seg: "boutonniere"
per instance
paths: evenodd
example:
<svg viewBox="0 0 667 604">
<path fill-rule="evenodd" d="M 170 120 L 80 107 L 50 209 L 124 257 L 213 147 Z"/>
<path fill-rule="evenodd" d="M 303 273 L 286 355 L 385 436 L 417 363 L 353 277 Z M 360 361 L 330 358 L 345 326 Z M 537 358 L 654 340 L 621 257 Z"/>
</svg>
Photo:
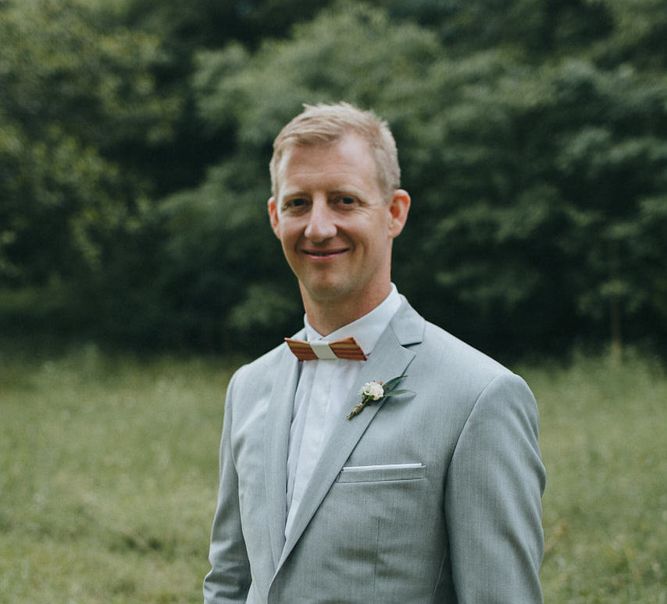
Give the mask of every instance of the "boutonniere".
<svg viewBox="0 0 667 604">
<path fill-rule="evenodd" d="M 355 405 L 347 416 L 347 419 L 350 420 L 361 413 L 367 405 L 378 403 L 387 398 L 409 392 L 408 390 L 397 389 L 398 384 L 407 376 L 405 374 L 391 379 L 385 383 L 378 381 L 372 381 L 365 383 L 360 391 L 361 401 Z"/>
</svg>

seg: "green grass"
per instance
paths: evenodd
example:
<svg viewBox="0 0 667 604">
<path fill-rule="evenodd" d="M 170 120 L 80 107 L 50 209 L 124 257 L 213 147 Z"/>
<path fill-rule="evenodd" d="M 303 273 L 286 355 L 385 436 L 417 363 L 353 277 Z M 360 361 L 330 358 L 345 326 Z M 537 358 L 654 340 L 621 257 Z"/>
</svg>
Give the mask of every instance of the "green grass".
<svg viewBox="0 0 667 604">
<path fill-rule="evenodd" d="M 546 601 L 557 603 L 597 603 L 604 604 L 667 603 L 667 377 L 658 364 L 637 358 L 629 358 L 619 367 L 605 359 L 587 359 L 581 356 L 568 368 L 527 369 L 523 371 L 539 401 L 542 427 L 541 444 L 548 475 L 547 489 L 543 500 L 546 548 L 542 575 Z"/>
<path fill-rule="evenodd" d="M 201 602 L 201 579 L 207 568 L 207 542 L 216 489 L 217 453 L 224 389 L 233 363 L 218 359 L 140 359 L 103 354 L 92 345 L 62 354 L 0 345 L 0 604 L 180 603 Z M 518 368 L 536 392 L 542 417 L 542 447 L 549 478 L 544 500 L 546 547 L 543 581 L 547 603 L 667 603 L 667 376 L 657 365 L 636 357 L 615 368 L 602 359 L 578 359 L 568 367 L 550 366 Z"/>
<path fill-rule="evenodd" d="M 170 603 L 201 602 L 201 578 L 206 571 L 207 539 L 215 500 L 218 445 L 224 389 L 229 373 L 223 363 L 213 360 L 156 360 L 149 362 L 103 356 L 93 347 L 86 347 L 77 352 L 57 358 L 28 361 L 26 355 L 2 354 L 0 362 L 0 603 Z"/>
</svg>

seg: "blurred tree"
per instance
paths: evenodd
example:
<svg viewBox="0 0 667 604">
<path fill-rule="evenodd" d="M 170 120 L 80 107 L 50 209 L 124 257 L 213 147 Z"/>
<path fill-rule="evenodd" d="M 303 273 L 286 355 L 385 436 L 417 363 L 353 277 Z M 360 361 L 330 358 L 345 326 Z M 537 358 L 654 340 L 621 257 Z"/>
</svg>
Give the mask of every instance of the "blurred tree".
<svg viewBox="0 0 667 604">
<path fill-rule="evenodd" d="M 303 101 L 336 100 L 343 89 L 351 100 L 363 104 L 377 99 L 376 89 L 396 96 L 426 75 L 421 63 L 427 64 L 438 50 L 437 40 L 413 25 L 393 26 L 382 12 L 351 7 L 340 14 L 328 12 L 311 24 L 298 27 L 293 42 L 267 42 L 254 56 L 239 44 L 231 44 L 222 51 L 201 52 L 194 82 L 198 95 L 201 113 L 212 131 L 235 133 L 231 146 L 236 151 L 211 170 L 205 183 L 196 190 L 171 197 L 163 208 L 171 227 L 164 262 L 167 291 L 180 290 L 178 305 L 182 317 L 200 315 L 195 309 L 204 306 L 212 310 L 206 317 L 207 333 L 221 338 L 267 335 L 275 339 L 295 325 L 301 312 L 298 295 L 267 222 L 265 201 L 271 193 L 268 172 L 271 143 L 279 127 L 300 111 Z M 386 55 L 387 44 L 404 49 L 393 58 Z M 189 276 L 199 274 L 193 287 L 186 287 Z M 339 44 L 343 37 L 349 44 Z M 266 340 L 258 348 L 266 348 Z"/>
<path fill-rule="evenodd" d="M 659 134 L 667 131 L 667 78 L 637 72 L 627 65 L 608 71 L 596 70 L 592 64 L 578 61 L 568 61 L 552 74 L 553 88 L 567 121 L 560 125 L 553 163 L 558 172 L 562 197 L 568 201 L 568 230 L 564 233 L 562 244 L 569 261 L 570 282 L 576 294 L 579 311 L 597 321 L 608 316 L 614 349 L 620 350 L 622 339 L 622 322 L 639 323 L 648 319 L 645 328 L 653 329 L 657 318 L 665 315 L 667 299 L 655 296 L 664 277 L 658 276 L 667 254 L 667 223 L 664 218 L 667 208 L 667 140 Z"/>
<path fill-rule="evenodd" d="M 219 47 L 230 41 L 236 41 L 250 48 L 256 48 L 264 39 L 287 37 L 293 24 L 311 20 L 318 12 L 333 2 L 325 0 L 230 0 L 222 2 L 215 0 L 192 0 L 186 4 L 172 0 L 114 0 L 119 15 L 130 22 L 163 36 L 169 44 L 178 47 L 187 54 L 198 49 Z"/>
<path fill-rule="evenodd" d="M 629 63 L 638 69 L 663 70 L 667 64 L 667 13 L 663 0 L 636 0 L 629 2 L 622 0 L 603 0 L 600 4 L 604 6 L 610 15 L 613 25 L 607 36 L 592 47 L 596 60 L 607 66 Z"/>
<path fill-rule="evenodd" d="M 427 210 L 431 232 L 426 237 L 428 253 L 444 261 L 444 268 L 436 269 L 437 293 L 431 300 L 446 300 L 475 311 L 486 333 L 496 334 L 495 341 L 540 342 L 542 347 L 563 346 L 562 335 L 570 342 L 577 332 L 596 340 L 605 334 L 620 348 L 622 319 L 633 325 L 634 337 L 655 328 L 657 317 L 664 316 L 665 300 L 655 295 L 660 266 L 667 255 L 665 237 L 664 209 L 666 140 L 655 135 L 665 127 L 667 91 L 664 80 L 622 69 L 603 71 L 586 61 L 564 60 L 534 70 L 504 62 L 478 79 L 482 84 L 457 86 L 449 69 L 442 88 L 451 94 L 441 119 L 444 133 L 440 165 L 444 175 L 441 194 L 448 200 L 439 204 L 436 191 L 425 191 L 423 197 L 434 205 Z M 437 205 L 445 209 L 443 218 L 435 218 Z M 414 276 L 420 267 L 411 265 L 409 273 Z M 458 69 L 472 66 L 464 60 Z M 502 334 L 511 325 L 516 332 Z M 657 224 L 646 219 L 649 212 Z"/>
<path fill-rule="evenodd" d="M 282 124 L 299 111 L 301 103 L 343 99 L 374 108 L 390 121 L 398 139 L 405 182 L 415 200 L 409 228 L 397 242 L 396 276 L 402 288 L 427 315 L 487 349 L 536 347 L 558 351 L 579 332 L 599 338 L 605 331 L 620 343 L 621 315 L 635 322 L 664 313 L 664 300 L 651 293 L 664 245 L 648 215 L 662 221 L 661 200 L 665 190 L 663 140 L 653 134 L 664 123 L 665 87 L 652 75 L 595 65 L 593 51 L 607 53 L 601 44 L 590 49 L 591 59 L 568 59 L 564 48 L 581 45 L 590 26 L 602 40 L 613 28 L 609 9 L 572 1 L 567 9 L 590 18 L 574 32 L 561 7 L 551 26 L 550 46 L 559 45 L 559 52 L 538 62 L 530 50 L 536 40 L 486 50 L 482 47 L 511 39 L 508 32 L 475 38 L 472 29 L 460 34 L 469 46 L 465 55 L 445 50 L 439 35 L 415 24 L 392 22 L 383 11 L 345 3 L 322 13 L 311 23 L 296 27 L 290 40 L 266 42 L 255 54 L 237 44 L 200 54 L 195 82 L 202 114 L 211 127 L 235 132 L 234 155 L 224 161 L 205 186 L 170 207 L 178 213 L 194 205 L 205 206 L 207 223 L 235 203 L 248 220 L 244 227 L 225 231 L 230 248 L 252 240 L 258 271 L 235 284 L 225 326 L 230 329 L 241 315 L 244 329 L 253 334 L 269 316 L 272 326 L 279 318 L 253 297 L 253 313 L 242 313 L 249 299 L 239 292 L 244 286 L 255 295 L 257 282 L 281 289 L 279 309 L 288 309 L 282 282 L 285 273 L 273 261 L 266 225 L 261 238 L 250 236 L 255 219 L 265 223 L 263 201 L 268 194 L 267 166 L 271 140 Z M 481 15 L 463 20 L 482 5 L 457 8 L 463 23 L 482 25 Z M 230 196 L 231 181 L 251 173 L 248 184 Z M 217 205 L 209 194 L 223 172 L 231 180 L 217 191 Z M 516 16 L 515 24 L 534 33 L 536 25 Z M 549 3 L 525 3 L 542 6 L 544 19 Z M 206 266 L 233 266 L 224 260 Z"/>
<path fill-rule="evenodd" d="M 659 0 L 417 0 L 368 0 L 368 4 L 285 0 L 194 1 L 185 5 L 168 0 L 4 0 L 0 12 L 0 288 L 63 283 L 87 301 L 77 318 L 97 313 L 105 330 L 124 338 L 224 349 L 242 340 L 248 349 L 262 350 L 297 325 L 301 311 L 295 286 L 269 228 L 264 203 L 269 194 L 268 166 L 274 134 L 308 102 L 348 100 L 387 117 L 398 139 L 404 183 L 415 199 L 408 228 L 397 242 L 395 277 L 401 289 L 428 316 L 482 348 L 498 353 L 562 350 L 580 335 L 595 342 L 609 336 L 619 347 L 624 337 L 667 341 L 667 236 L 666 136 L 667 90 L 665 71 L 667 16 Z"/>
<path fill-rule="evenodd" d="M 0 195 L 0 284 L 41 284 L 51 279 L 98 271 L 117 242 L 119 234 L 136 225 L 142 210 L 142 200 L 150 189 L 150 181 L 127 160 L 128 149 L 147 149 L 169 138 L 178 99 L 156 97 L 152 71 L 162 58 L 156 40 L 141 33 L 113 27 L 85 3 L 74 0 L 10 0 L 0 5 L 0 37 L 2 48 L 0 63 Z"/>
</svg>

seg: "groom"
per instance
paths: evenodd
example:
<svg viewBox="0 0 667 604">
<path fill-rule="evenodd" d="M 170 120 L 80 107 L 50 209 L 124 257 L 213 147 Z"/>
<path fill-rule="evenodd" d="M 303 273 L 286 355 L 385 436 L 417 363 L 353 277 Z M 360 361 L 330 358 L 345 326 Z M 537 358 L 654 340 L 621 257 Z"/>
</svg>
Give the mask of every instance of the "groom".
<svg viewBox="0 0 667 604">
<path fill-rule="evenodd" d="M 410 206 L 410 195 L 402 189 L 395 142 L 387 124 L 372 113 L 342 104 L 309 106 L 282 129 L 275 141 L 271 163 L 272 195 L 268 202 L 269 221 L 298 282 L 305 310 L 304 330 L 233 375 L 227 393 L 221 447 L 220 485 L 210 547 L 211 569 L 203 584 L 206 603 L 335 604 L 353 603 L 404 604 L 532 604 L 543 602 L 538 575 L 544 546 L 540 510 L 545 477 L 538 446 L 538 421 L 535 401 L 524 381 L 491 359 L 420 317 L 390 280 L 392 243 L 405 226 Z"/>
</svg>

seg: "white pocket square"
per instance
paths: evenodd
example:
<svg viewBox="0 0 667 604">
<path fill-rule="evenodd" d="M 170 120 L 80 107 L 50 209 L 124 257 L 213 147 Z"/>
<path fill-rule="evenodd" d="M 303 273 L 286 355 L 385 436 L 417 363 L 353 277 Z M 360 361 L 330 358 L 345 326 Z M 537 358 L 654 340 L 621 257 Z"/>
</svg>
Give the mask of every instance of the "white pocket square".
<svg viewBox="0 0 667 604">
<path fill-rule="evenodd" d="M 346 466 L 342 468 L 337 480 L 339 483 L 396 481 L 409 480 L 415 480 L 424 478 L 426 470 L 426 466 L 421 463 L 404 463 L 400 464 L 389 464 L 354 466 Z"/>
<path fill-rule="evenodd" d="M 342 472 L 366 471 L 385 470 L 401 469 L 416 468 L 420 468 L 425 466 L 421 463 L 405 463 L 401 464 L 391 464 L 375 465 L 353 466 L 346 466 L 342 468 Z"/>
</svg>

